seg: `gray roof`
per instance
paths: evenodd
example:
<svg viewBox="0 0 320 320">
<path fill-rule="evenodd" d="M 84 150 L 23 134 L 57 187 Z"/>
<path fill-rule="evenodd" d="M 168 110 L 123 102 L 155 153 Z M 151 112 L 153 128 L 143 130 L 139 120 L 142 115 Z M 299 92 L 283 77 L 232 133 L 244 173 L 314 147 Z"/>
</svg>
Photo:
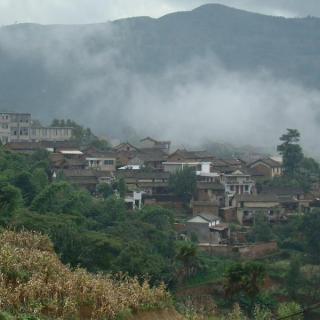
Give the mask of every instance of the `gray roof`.
<svg viewBox="0 0 320 320">
<path fill-rule="evenodd" d="M 261 192 L 261 193 L 265 194 L 269 194 L 271 193 L 275 194 L 279 196 L 293 196 L 300 195 L 304 194 L 304 192 L 301 188 L 289 187 L 264 187 Z"/>
<path fill-rule="evenodd" d="M 171 155 L 171 156 L 177 153 L 179 153 L 183 159 L 202 159 L 211 158 L 215 158 L 214 156 L 207 151 L 203 150 L 204 151 L 190 151 L 183 149 L 178 149 L 172 154 Z"/>
</svg>

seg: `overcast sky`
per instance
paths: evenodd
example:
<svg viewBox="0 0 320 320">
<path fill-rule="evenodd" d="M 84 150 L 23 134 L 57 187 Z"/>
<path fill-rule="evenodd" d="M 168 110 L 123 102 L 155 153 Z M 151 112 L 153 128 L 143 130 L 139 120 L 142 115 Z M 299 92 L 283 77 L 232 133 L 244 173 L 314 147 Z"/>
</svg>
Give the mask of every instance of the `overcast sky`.
<svg viewBox="0 0 320 320">
<path fill-rule="evenodd" d="M 101 22 L 120 18 L 145 15 L 154 17 L 158 17 L 167 13 L 183 10 L 189 10 L 206 3 L 214 2 L 261 13 L 273 15 L 280 15 L 289 17 L 313 15 L 314 16 L 320 16 L 320 0 L 215 0 L 211 1 L 205 0 L 0 0 L 0 25 L 12 24 L 16 22 L 33 22 L 45 24 L 50 24 L 61 23 L 65 24 Z"/>
</svg>

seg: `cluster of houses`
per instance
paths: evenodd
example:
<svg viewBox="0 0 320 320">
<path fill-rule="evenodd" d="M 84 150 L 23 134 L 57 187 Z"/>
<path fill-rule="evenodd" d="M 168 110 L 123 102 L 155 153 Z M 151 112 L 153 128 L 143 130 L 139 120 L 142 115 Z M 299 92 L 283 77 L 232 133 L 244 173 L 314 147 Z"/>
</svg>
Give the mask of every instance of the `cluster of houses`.
<svg viewBox="0 0 320 320">
<path fill-rule="evenodd" d="M 111 184 L 121 178 L 125 183 L 128 191 L 125 200 L 129 208 L 134 210 L 145 205 L 156 205 L 190 211 L 182 223 L 184 232 L 189 235 L 195 234 L 201 243 L 227 243 L 230 239 L 230 224 L 235 223 L 245 226 L 254 224 L 256 215 L 263 214 L 272 223 L 278 223 L 285 222 L 291 214 L 308 210 L 314 198 L 304 194 L 302 190 L 294 188 L 263 188 L 259 191 L 257 186 L 260 182 L 272 179 L 283 174 L 283 169 L 281 159 L 273 157 L 260 158 L 251 163 L 247 163 L 240 159 L 220 159 L 206 151 L 194 151 L 179 149 L 171 152 L 171 141 L 159 141 L 149 137 L 141 140 L 137 147 L 127 142 L 119 144 L 107 151 L 99 151 L 93 148 L 81 150 L 70 141 L 72 128 L 32 128 L 30 115 L 0 114 L 0 123 L 2 123 L 2 137 L 0 129 L 0 136 L 7 148 L 15 152 L 32 153 L 40 149 L 44 149 L 50 152 L 53 179 L 62 176 L 71 183 L 86 189 L 95 195 L 99 184 L 104 183 Z M 190 203 L 186 205 L 172 193 L 169 187 L 169 179 L 171 175 L 187 167 L 193 168 L 197 178 L 196 191 Z M 20 134 L 28 131 L 29 140 L 26 135 L 21 139 L 15 139 L 15 134 Z M 47 129 L 46 135 L 58 134 L 50 139 L 43 135 Z"/>
</svg>

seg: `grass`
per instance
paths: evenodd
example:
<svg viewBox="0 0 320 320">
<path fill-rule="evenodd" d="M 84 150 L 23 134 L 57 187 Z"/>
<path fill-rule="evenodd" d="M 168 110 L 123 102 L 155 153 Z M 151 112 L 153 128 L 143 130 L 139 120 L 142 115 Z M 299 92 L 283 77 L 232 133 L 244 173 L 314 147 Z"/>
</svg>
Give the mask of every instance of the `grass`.
<svg viewBox="0 0 320 320">
<path fill-rule="evenodd" d="M 203 285 L 216 283 L 221 281 L 226 270 L 234 261 L 234 260 L 221 257 L 213 257 L 203 253 L 199 256 L 204 266 L 204 270 L 200 272 L 195 276 L 187 280 L 183 288 L 190 288 L 199 286 Z"/>
</svg>

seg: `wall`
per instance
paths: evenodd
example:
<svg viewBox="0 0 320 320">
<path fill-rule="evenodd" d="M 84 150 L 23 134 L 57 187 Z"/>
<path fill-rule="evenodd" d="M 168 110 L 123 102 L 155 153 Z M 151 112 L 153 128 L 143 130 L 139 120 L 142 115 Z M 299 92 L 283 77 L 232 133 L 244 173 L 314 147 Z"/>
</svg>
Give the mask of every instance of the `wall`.
<svg viewBox="0 0 320 320">
<path fill-rule="evenodd" d="M 193 202 L 192 206 L 193 208 L 193 215 L 195 216 L 202 213 L 209 213 L 213 214 L 217 216 L 219 215 L 219 208 L 218 204 L 208 202 L 206 205 L 200 204 L 202 205 L 197 204 L 197 202 Z"/>
<path fill-rule="evenodd" d="M 259 259 L 278 251 L 278 247 L 276 242 L 261 243 L 250 245 L 237 246 L 223 245 L 215 245 L 211 246 L 204 244 L 200 244 L 199 247 L 200 249 L 209 253 L 209 254 L 227 257 L 236 257 L 246 259 Z"/>
</svg>

